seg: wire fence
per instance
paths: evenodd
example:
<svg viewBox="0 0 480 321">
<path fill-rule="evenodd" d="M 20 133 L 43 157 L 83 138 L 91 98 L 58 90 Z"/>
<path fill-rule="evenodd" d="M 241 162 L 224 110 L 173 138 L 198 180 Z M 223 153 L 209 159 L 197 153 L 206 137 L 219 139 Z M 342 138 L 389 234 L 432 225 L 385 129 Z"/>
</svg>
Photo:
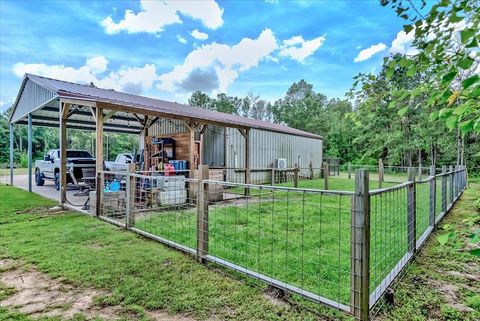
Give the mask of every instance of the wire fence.
<svg viewBox="0 0 480 321">
<path fill-rule="evenodd" d="M 166 175 L 162 172 L 100 172 L 97 179 L 97 196 L 92 201 L 98 207 L 91 210 L 100 218 L 195 256 L 200 262 L 212 262 L 263 281 L 273 286 L 349 313 L 359 320 L 367 320 L 381 297 L 452 206 L 466 187 L 466 169 L 462 167 L 444 169 L 439 173 L 433 169 L 420 180 L 415 169 L 408 169 L 404 183 L 379 188 L 375 181 L 371 183 L 368 170 L 356 170 L 351 190 L 329 190 L 314 188 L 296 188 L 278 183 L 274 185 L 250 184 L 213 179 L 208 166 L 201 166 L 191 175 Z"/>
</svg>

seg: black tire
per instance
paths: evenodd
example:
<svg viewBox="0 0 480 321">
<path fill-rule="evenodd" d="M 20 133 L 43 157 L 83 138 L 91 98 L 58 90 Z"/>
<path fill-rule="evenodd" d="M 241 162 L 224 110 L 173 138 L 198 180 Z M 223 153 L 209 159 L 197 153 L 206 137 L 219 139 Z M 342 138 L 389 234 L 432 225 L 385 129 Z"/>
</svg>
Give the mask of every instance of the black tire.
<svg viewBox="0 0 480 321">
<path fill-rule="evenodd" d="M 57 173 L 55 173 L 54 180 L 55 184 L 55 188 L 58 192 L 60 189 L 60 175 L 57 171 Z"/>
<path fill-rule="evenodd" d="M 44 180 L 42 175 L 39 169 L 37 168 L 35 171 L 35 180 L 36 186 L 43 186 L 45 181 Z"/>
</svg>

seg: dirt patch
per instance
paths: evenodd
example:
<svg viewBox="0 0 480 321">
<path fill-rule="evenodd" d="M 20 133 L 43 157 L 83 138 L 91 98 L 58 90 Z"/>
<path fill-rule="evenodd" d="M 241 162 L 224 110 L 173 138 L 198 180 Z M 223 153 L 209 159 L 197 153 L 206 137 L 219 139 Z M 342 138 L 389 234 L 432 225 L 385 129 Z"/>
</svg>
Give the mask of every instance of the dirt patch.
<svg viewBox="0 0 480 321">
<path fill-rule="evenodd" d="M 14 294 L 0 302 L 0 306 L 11 309 L 15 309 L 34 318 L 43 317 L 51 317 L 55 316 L 64 319 L 71 318 L 77 314 L 82 314 L 89 320 L 99 317 L 106 320 L 115 320 L 129 313 L 122 306 L 112 306 L 100 307 L 93 304 L 95 297 L 108 294 L 106 292 L 85 288 L 78 288 L 65 284 L 58 280 L 49 278 L 46 274 L 37 271 L 33 269 L 25 270 L 18 268 L 11 268 L 19 265 L 16 261 L 8 259 L 0 260 L 0 282 L 9 288 L 14 289 Z M 177 316 L 171 315 L 163 311 L 146 311 L 146 315 L 152 320 L 165 321 L 189 321 L 194 319 L 183 316 Z"/>
<path fill-rule="evenodd" d="M 287 300 L 288 298 L 288 294 L 284 291 L 274 287 L 270 286 L 269 285 L 265 291 L 264 296 L 264 297 L 268 299 L 271 303 L 277 306 L 285 307 L 289 307 L 289 304 Z"/>
<path fill-rule="evenodd" d="M 459 288 L 455 285 L 436 281 L 432 281 L 431 286 L 440 292 L 446 304 L 447 305 L 461 312 L 471 312 L 475 310 L 467 306 L 460 303 L 460 299 L 458 293 Z"/>
</svg>

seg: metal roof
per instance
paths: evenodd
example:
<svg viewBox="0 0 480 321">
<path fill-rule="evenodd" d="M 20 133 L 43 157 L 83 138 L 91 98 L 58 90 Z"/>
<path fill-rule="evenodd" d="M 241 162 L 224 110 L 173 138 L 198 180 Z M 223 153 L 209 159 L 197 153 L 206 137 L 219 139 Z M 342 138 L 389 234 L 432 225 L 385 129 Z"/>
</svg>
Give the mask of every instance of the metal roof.
<svg viewBox="0 0 480 321">
<path fill-rule="evenodd" d="M 90 101 L 128 107 L 131 112 L 141 114 L 151 114 L 160 113 L 166 117 L 194 120 L 201 123 L 214 123 L 230 127 L 237 127 L 252 128 L 313 138 L 322 139 L 320 136 L 283 125 L 205 109 L 177 103 L 100 88 L 88 85 L 84 85 L 30 74 L 26 74 L 9 120 L 14 123 L 24 123 L 26 115 L 31 112 L 36 122 L 44 121 L 45 125 L 58 123 L 58 98 L 72 98 L 79 100 Z M 139 128 L 131 125 L 130 120 L 135 121 L 130 112 L 116 113 L 111 118 L 109 123 L 105 124 L 105 129 L 115 131 L 138 132 Z M 50 100 L 43 102 L 32 98 L 23 100 L 31 102 L 21 114 L 17 109 L 20 103 L 27 104 L 21 101 L 28 84 L 28 80 L 43 88 L 48 93 L 54 95 L 47 95 Z M 66 122 L 71 129 L 73 124 L 79 127 L 84 125 L 85 129 L 94 129 L 94 123 L 85 124 L 92 119 L 87 110 L 78 109 L 75 114 L 76 118 Z M 50 103 L 57 98 L 57 104 Z M 77 118 L 83 114 L 84 118 Z M 56 110 L 57 114 L 53 114 Z"/>
</svg>

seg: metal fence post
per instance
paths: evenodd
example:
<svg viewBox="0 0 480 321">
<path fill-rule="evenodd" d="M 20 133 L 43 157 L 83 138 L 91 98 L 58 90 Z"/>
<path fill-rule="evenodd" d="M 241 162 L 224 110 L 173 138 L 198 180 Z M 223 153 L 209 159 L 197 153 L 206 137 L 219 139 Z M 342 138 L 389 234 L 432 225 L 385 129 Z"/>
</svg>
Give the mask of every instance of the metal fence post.
<svg viewBox="0 0 480 321">
<path fill-rule="evenodd" d="M 416 192 L 415 173 L 414 168 L 410 167 L 408 169 L 408 176 L 409 184 L 407 187 L 407 237 L 408 251 L 413 254 L 416 249 Z"/>
<path fill-rule="evenodd" d="M 136 178 L 131 174 L 135 174 L 135 164 L 131 162 L 128 166 L 126 177 L 126 220 L 125 225 L 127 229 L 130 227 L 135 226 L 135 214 L 133 210 L 135 198 L 134 199 L 135 193 L 135 186 L 136 186 L 135 182 Z"/>
<path fill-rule="evenodd" d="M 326 162 L 324 162 L 324 189 L 327 190 L 328 190 L 328 184 L 329 168 L 329 164 Z"/>
<path fill-rule="evenodd" d="M 454 178 L 453 167 L 451 164 L 449 167 L 449 206 L 452 205 L 453 205 L 454 192 L 453 187 L 454 189 Z"/>
<path fill-rule="evenodd" d="M 370 256 L 370 206 L 369 183 L 369 172 L 363 168 L 355 171 L 355 194 L 352 201 L 351 228 L 351 311 L 355 318 L 364 321 L 368 320 L 369 316 Z"/>
<path fill-rule="evenodd" d="M 351 172 L 352 168 L 351 167 L 351 163 L 348 163 L 348 179 L 351 179 Z"/>
<path fill-rule="evenodd" d="M 447 175 L 445 175 L 447 173 L 447 169 L 446 165 L 443 165 L 442 168 L 442 172 L 444 175 L 442 175 L 441 181 L 442 209 L 442 213 L 446 213 L 447 205 Z"/>
<path fill-rule="evenodd" d="M 379 170 L 379 186 L 377 187 L 382 188 L 383 183 L 384 179 L 384 169 L 383 160 L 381 159 L 379 159 L 378 172 Z"/>
<path fill-rule="evenodd" d="M 208 253 L 208 244 L 209 246 L 208 231 L 209 191 L 208 183 L 203 181 L 209 179 L 209 165 L 199 165 L 198 170 L 198 181 L 197 185 L 198 189 L 197 194 L 197 261 L 204 263 L 205 261 L 205 257 Z"/>
<path fill-rule="evenodd" d="M 275 182 L 275 169 L 276 168 L 272 167 L 271 172 L 271 186 L 274 186 Z"/>
<path fill-rule="evenodd" d="M 430 168 L 430 192 L 429 190 L 430 195 L 429 196 L 430 202 L 429 225 L 433 227 L 435 224 L 435 220 L 436 200 L 436 178 L 435 174 L 436 174 L 435 166 L 433 164 Z"/>
</svg>

